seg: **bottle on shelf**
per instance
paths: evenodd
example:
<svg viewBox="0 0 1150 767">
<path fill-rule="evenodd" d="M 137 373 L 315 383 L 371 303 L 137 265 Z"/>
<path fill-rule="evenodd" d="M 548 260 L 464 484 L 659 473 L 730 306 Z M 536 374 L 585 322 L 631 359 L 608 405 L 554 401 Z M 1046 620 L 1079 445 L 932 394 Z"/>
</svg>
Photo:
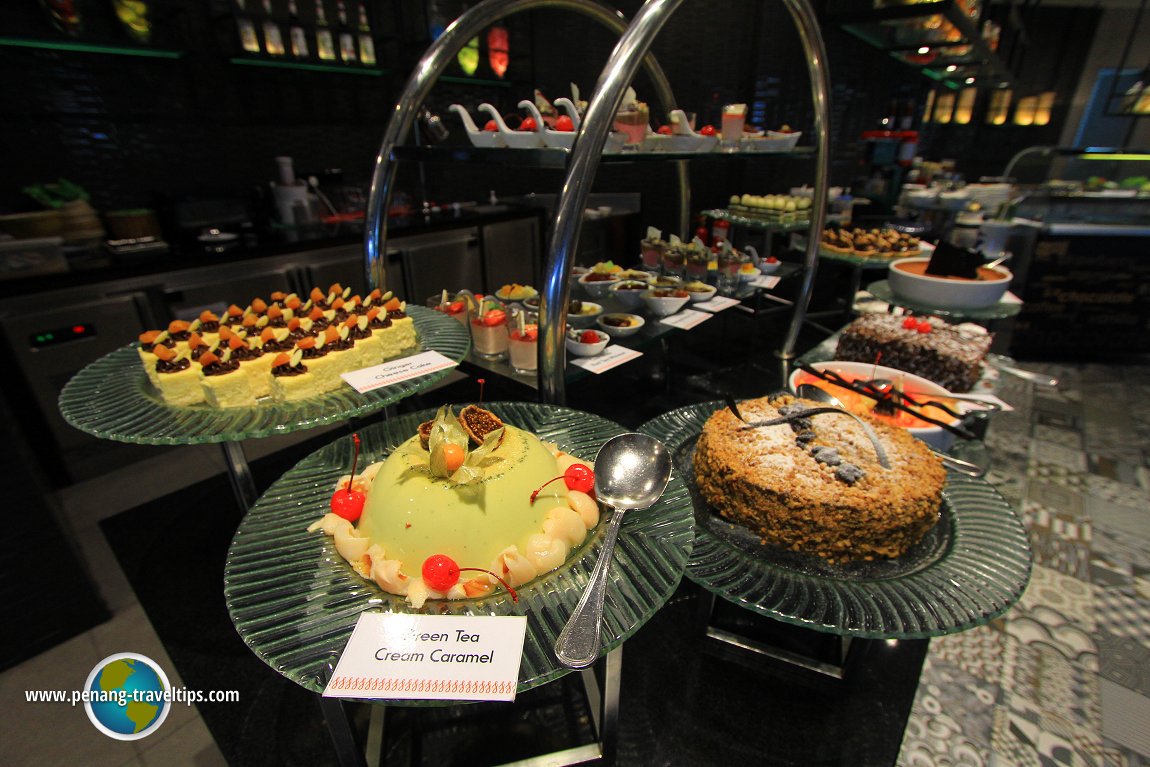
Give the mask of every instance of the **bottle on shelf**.
<svg viewBox="0 0 1150 767">
<path fill-rule="evenodd" d="M 328 23 L 323 0 L 316 0 L 316 46 L 318 59 L 325 61 L 336 61 L 336 53 L 332 31 Z"/>
<path fill-rule="evenodd" d="M 264 52 L 271 56 L 283 56 L 286 51 L 282 34 L 279 24 L 273 17 L 271 0 L 262 0 L 264 16 L 262 24 L 264 40 Z"/>
<path fill-rule="evenodd" d="M 262 49 L 255 21 L 246 6 L 245 0 L 234 0 L 234 15 L 236 22 L 238 35 L 242 49 L 245 53 L 257 54 L 261 53 Z"/>
<path fill-rule="evenodd" d="M 299 59 L 305 59 L 310 57 L 307 35 L 299 18 L 296 0 L 288 0 L 289 29 L 290 51 L 293 57 Z"/>
<path fill-rule="evenodd" d="M 366 66 L 374 66 L 377 62 L 372 31 L 365 6 L 361 1 L 358 5 L 358 27 L 359 61 Z"/>
<path fill-rule="evenodd" d="M 344 0 L 337 0 L 337 17 L 338 23 L 337 32 L 339 56 L 340 61 L 345 64 L 355 64 L 358 60 L 354 32 L 349 24 Z"/>
</svg>

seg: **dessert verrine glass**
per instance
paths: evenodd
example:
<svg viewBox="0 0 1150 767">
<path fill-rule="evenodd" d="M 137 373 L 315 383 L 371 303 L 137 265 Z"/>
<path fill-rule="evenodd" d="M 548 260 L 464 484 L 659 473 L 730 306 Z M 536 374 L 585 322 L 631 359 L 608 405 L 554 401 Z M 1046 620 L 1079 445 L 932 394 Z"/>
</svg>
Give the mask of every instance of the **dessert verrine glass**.
<svg viewBox="0 0 1150 767">
<path fill-rule="evenodd" d="M 528 315 L 528 323 L 521 330 L 516 323 L 507 325 L 509 352 L 509 362 L 515 372 L 521 374 L 532 374 L 536 372 L 538 363 L 538 335 L 537 316 Z"/>
<path fill-rule="evenodd" d="M 470 322 L 473 348 L 478 356 L 492 360 L 504 359 L 508 355 L 509 345 L 507 329 L 507 309 L 502 303 L 486 297 L 470 314 Z"/>
<path fill-rule="evenodd" d="M 644 239 L 641 243 L 641 258 L 643 267 L 647 269 L 657 269 L 661 266 L 662 260 L 666 245 L 663 241 L 659 240 Z"/>
</svg>

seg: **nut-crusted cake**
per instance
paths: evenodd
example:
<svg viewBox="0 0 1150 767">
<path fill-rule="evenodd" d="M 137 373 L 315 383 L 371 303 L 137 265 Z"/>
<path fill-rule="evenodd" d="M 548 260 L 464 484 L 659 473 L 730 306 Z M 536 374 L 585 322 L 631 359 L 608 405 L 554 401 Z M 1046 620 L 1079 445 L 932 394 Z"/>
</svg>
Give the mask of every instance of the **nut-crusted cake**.
<svg viewBox="0 0 1150 767">
<path fill-rule="evenodd" d="M 873 313 L 859 316 L 842 331 L 835 356 L 836 360 L 874 363 L 881 352 L 881 364 L 921 376 L 955 392 L 969 392 L 982 374 L 982 365 L 993 339 L 991 334 L 967 334 L 941 322 L 926 323 L 926 333 L 922 321 L 911 326 L 904 317 L 887 314 Z"/>
<path fill-rule="evenodd" d="M 905 431 L 863 416 L 873 428 L 891 468 L 883 468 L 874 445 L 861 424 L 849 416 L 834 414 L 802 415 L 819 403 L 784 396 L 740 402 L 739 410 L 748 423 L 790 416 L 790 422 L 752 429 L 727 409 L 716 411 L 705 424 L 694 453 L 695 482 L 706 502 L 726 519 L 758 533 L 762 541 L 794 551 L 817 555 L 833 562 L 901 557 L 937 523 L 946 472 L 929 448 Z"/>
</svg>

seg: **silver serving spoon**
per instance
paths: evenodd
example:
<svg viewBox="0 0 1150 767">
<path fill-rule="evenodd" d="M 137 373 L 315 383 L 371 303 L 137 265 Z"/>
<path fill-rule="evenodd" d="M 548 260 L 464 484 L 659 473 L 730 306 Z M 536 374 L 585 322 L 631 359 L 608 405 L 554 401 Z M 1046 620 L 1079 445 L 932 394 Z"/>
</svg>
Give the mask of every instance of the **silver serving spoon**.
<svg viewBox="0 0 1150 767">
<path fill-rule="evenodd" d="M 1032 371 L 1022 369 L 1015 366 L 1012 360 L 1000 354 L 988 354 L 985 359 L 986 362 L 1000 371 L 1046 388 L 1057 388 L 1059 384 L 1059 379 Z"/>
<path fill-rule="evenodd" d="M 927 445 L 931 452 L 938 456 L 946 467 L 968 476 L 981 477 L 985 475 L 986 469 L 975 464 L 949 455 Z M 824 403 L 830 406 L 846 409 L 842 402 L 838 398 L 814 384 L 806 383 L 799 385 L 796 390 L 797 395 L 802 398 Z"/>
<path fill-rule="evenodd" d="M 920 399 L 928 397 L 939 397 L 970 402 L 980 405 L 980 409 L 989 412 L 998 412 L 1002 410 L 1002 406 L 976 394 L 957 394 L 948 391 L 944 394 L 930 395 L 920 393 L 916 395 Z M 895 382 L 889 379 L 877 378 L 869 382 L 876 392 L 884 395 L 895 388 Z M 933 399 L 925 400 L 922 404 L 933 404 L 948 412 L 952 415 L 960 416 L 961 415 Z"/>
<path fill-rule="evenodd" d="M 638 433 L 628 433 L 611 438 L 600 449 L 594 462 L 595 492 L 599 502 L 613 509 L 602 550 L 582 596 L 556 642 L 555 653 L 560 662 L 571 668 L 584 668 L 594 663 L 599 654 L 601 626 L 607 581 L 612 556 L 624 513 L 629 510 L 638 510 L 650 507 L 660 498 L 669 480 L 672 462 L 669 451 L 660 440 Z"/>
</svg>

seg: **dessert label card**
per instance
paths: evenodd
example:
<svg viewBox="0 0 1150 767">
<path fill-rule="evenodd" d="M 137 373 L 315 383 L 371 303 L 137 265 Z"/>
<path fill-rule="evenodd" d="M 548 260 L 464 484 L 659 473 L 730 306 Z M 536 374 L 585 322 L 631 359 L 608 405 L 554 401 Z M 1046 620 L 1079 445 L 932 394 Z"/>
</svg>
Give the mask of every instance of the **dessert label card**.
<svg viewBox="0 0 1150 767">
<path fill-rule="evenodd" d="M 343 374 L 340 377 L 359 392 L 364 393 L 410 379 L 456 366 L 456 362 L 436 351 L 429 351 L 377 365 Z"/>
<path fill-rule="evenodd" d="M 713 316 L 711 313 L 696 311 L 692 309 L 685 309 L 675 314 L 661 319 L 660 323 L 686 330 L 692 328 L 709 319 Z"/>
<path fill-rule="evenodd" d="M 772 289 L 781 281 L 781 277 L 776 275 L 762 275 L 750 280 L 749 284 L 753 287 L 765 289 Z"/>
<path fill-rule="evenodd" d="M 642 353 L 616 344 L 608 345 L 598 356 L 590 357 L 569 358 L 572 364 L 583 368 L 595 374 L 600 374 L 610 369 L 642 356 Z"/>
<path fill-rule="evenodd" d="M 693 309 L 711 312 L 717 312 L 731 307 L 741 303 L 738 299 L 721 296 L 716 296 L 707 301 L 694 304 Z"/>
<path fill-rule="evenodd" d="M 350 638 L 323 693 L 325 697 L 385 699 L 487 700 L 514 701 L 526 630 L 526 616 L 449 616 L 366 612 L 361 614 Z"/>
</svg>

